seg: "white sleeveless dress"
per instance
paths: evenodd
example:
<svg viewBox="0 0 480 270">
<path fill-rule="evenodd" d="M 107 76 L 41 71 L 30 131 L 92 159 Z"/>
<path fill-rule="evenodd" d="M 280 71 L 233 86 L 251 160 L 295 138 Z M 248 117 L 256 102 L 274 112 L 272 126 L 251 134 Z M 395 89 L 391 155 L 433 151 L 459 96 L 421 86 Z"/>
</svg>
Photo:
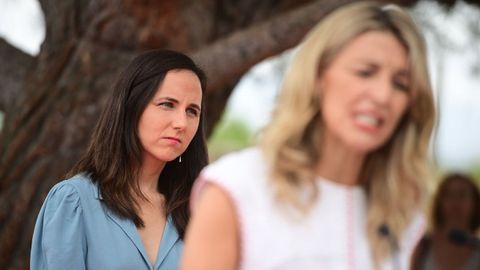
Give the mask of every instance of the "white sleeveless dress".
<svg viewBox="0 0 480 270">
<path fill-rule="evenodd" d="M 365 191 L 360 186 L 347 186 L 319 178 L 318 181 L 320 196 L 307 216 L 294 216 L 279 206 L 267 177 L 267 168 L 260 149 L 252 148 L 235 153 L 228 154 L 205 168 L 196 183 L 192 193 L 192 205 L 206 183 L 214 184 L 220 187 L 228 194 L 236 209 L 241 241 L 240 269 L 249 270 L 311 269 L 346 270 L 369 270 L 373 268 L 368 242 L 365 234 L 367 203 Z M 400 250 L 397 255 L 400 263 L 400 268 L 395 267 L 393 261 L 386 261 L 380 269 L 391 270 L 408 269 L 410 256 L 414 248 L 424 231 L 425 219 L 419 214 L 413 221 L 400 240 Z"/>
</svg>

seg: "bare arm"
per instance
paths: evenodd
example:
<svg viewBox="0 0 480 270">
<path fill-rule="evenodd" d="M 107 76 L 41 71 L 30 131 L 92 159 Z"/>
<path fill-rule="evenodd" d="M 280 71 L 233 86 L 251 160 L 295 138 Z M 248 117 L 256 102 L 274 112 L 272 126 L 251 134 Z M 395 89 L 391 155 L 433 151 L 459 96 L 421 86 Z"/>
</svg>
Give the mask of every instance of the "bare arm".
<svg viewBox="0 0 480 270">
<path fill-rule="evenodd" d="M 224 190 L 213 184 L 207 184 L 204 188 L 197 201 L 193 210 L 192 217 L 186 235 L 185 246 L 181 266 L 181 270 L 232 270 L 238 268 L 239 248 L 239 238 L 236 211 L 232 201 Z"/>
</svg>

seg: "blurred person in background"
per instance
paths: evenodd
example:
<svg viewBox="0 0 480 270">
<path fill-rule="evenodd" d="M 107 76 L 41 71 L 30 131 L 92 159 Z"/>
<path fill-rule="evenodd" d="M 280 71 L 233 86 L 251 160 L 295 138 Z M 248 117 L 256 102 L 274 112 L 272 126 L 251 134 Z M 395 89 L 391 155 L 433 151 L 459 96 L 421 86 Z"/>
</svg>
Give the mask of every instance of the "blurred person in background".
<svg viewBox="0 0 480 270">
<path fill-rule="evenodd" d="M 424 38 L 408 13 L 398 6 L 369 2 L 356 2 L 334 10 L 314 27 L 304 39 L 286 74 L 280 96 L 271 122 L 263 133 L 258 147 L 227 155 L 204 169 L 192 191 L 192 221 L 187 231 L 185 249 L 181 270 L 278 269 L 395 269 L 408 269 L 412 250 L 423 233 L 426 221 L 421 212 L 429 173 L 427 152 L 435 117 L 435 113 L 427 65 Z"/>
<path fill-rule="evenodd" d="M 69 174 L 70 178 L 59 183 L 51 189 L 38 215 L 32 242 L 30 270 L 128 269 L 165 270 L 177 269 L 183 246 L 183 237 L 189 218 L 189 200 L 191 188 L 201 169 L 206 165 L 208 160 L 203 127 L 203 94 L 205 90 L 205 75 L 187 55 L 167 50 L 155 50 L 140 54 L 126 68 L 119 78 L 93 132 L 88 149 Z"/>
<path fill-rule="evenodd" d="M 472 178 L 466 175 L 458 173 L 453 173 L 445 176 L 438 188 L 433 201 L 431 223 L 431 232 L 426 233 L 416 248 L 414 254 L 412 261 L 412 270 L 480 270 L 480 241 L 474 236 L 480 226 L 480 195 L 479 190 Z"/>
</svg>

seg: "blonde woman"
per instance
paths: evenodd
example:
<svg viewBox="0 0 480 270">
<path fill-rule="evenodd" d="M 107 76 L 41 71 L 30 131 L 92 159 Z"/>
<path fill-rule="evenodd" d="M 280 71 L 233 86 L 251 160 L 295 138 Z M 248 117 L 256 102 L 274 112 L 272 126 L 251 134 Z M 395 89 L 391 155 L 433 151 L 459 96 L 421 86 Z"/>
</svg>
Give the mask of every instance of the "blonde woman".
<svg viewBox="0 0 480 270">
<path fill-rule="evenodd" d="M 348 269 L 406 269 L 409 264 L 409 257 L 424 228 L 424 218 L 420 213 L 427 177 L 427 150 L 434 122 L 434 109 L 423 38 L 409 15 L 397 6 L 365 2 L 358 2 L 340 8 L 328 15 L 306 36 L 284 79 L 282 91 L 271 122 L 264 133 L 259 147 L 228 155 L 204 169 L 193 190 L 192 199 L 193 220 L 187 232 L 182 269 L 208 270 L 249 269 Z"/>
</svg>

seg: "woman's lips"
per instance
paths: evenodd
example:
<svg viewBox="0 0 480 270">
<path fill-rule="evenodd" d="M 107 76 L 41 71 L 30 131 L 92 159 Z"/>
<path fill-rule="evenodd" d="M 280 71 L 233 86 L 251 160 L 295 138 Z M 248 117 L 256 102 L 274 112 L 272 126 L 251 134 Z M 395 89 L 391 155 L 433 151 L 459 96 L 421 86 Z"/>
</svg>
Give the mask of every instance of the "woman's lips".
<svg viewBox="0 0 480 270">
<path fill-rule="evenodd" d="M 363 112 L 365 113 L 357 113 L 354 117 L 354 121 L 357 126 L 366 131 L 371 132 L 375 132 L 379 130 L 383 123 L 383 118 L 377 114 L 371 113 L 367 113 Z"/>
<path fill-rule="evenodd" d="M 178 138 L 174 137 L 164 137 L 164 139 L 165 139 L 171 143 L 174 144 L 180 144 L 181 142 L 182 141 Z"/>
</svg>

